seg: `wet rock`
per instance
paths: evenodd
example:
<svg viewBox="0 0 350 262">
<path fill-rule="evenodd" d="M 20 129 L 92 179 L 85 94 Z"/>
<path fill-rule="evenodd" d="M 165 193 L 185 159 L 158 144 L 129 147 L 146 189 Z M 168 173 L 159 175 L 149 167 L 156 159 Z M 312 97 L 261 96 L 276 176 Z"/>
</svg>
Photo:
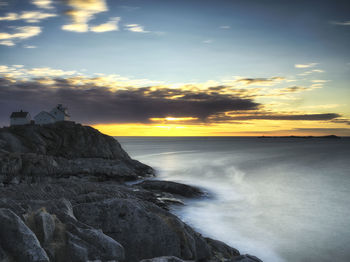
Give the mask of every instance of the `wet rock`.
<svg viewBox="0 0 350 262">
<path fill-rule="evenodd" d="M 49 261 L 47 254 L 41 246 L 36 236 L 24 223 L 17 215 L 10 210 L 1 208 L 0 211 L 0 233 L 1 245 L 10 255 L 14 257 L 16 261 L 31 262 L 29 261 L 44 262 Z"/>
<path fill-rule="evenodd" d="M 185 197 L 196 197 L 203 196 L 204 194 L 201 189 L 200 189 L 196 187 L 170 181 L 150 180 L 146 180 L 142 182 L 136 185 L 136 186 L 140 187 L 144 189 L 161 192 L 167 192 L 173 194 L 179 195 Z"/>
<path fill-rule="evenodd" d="M 211 247 L 213 256 L 215 256 L 219 259 L 229 259 L 240 255 L 239 251 L 236 249 L 235 249 L 220 241 L 209 238 L 205 238 L 207 242 L 210 246 Z"/>
</svg>

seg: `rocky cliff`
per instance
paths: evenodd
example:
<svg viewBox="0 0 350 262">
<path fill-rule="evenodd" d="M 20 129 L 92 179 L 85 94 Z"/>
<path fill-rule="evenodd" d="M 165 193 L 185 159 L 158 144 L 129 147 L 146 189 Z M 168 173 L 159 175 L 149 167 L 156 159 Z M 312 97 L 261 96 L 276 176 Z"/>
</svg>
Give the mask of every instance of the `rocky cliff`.
<svg viewBox="0 0 350 262">
<path fill-rule="evenodd" d="M 22 180 L 34 179 L 40 179 L 50 177 L 77 176 L 94 177 L 99 179 L 132 180 L 140 177 L 151 176 L 153 172 L 152 168 L 137 161 L 130 158 L 128 154 L 123 150 L 117 140 L 112 137 L 103 134 L 91 127 L 73 123 L 74 122 L 58 122 L 54 124 L 40 126 L 38 125 L 30 125 L 16 126 L 0 129 L 0 182 L 7 183 L 11 182 L 14 178 Z"/>
<path fill-rule="evenodd" d="M 143 178 L 154 174 L 150 167 L 130 158 L 117 141 L 111 137 L 102 134 L 93 128 L 65 122 L 44 126 L 22 126 L 0 129 L 0 166 L 2 181 L 0 185 L 0 262 L 18 261 L 29 262 L 35 261 L 72 262 L 94 261 L 137 262 L 182 262 L 186 261 L 211 262 L 230 262 L 237 261 L 254 262 L 261 261 L 255 257 L 247 255 L 240 255 L 239 251 L 219 241 L 204 237 L 167 210 L 171 204 L 182 204 L 187 197 L 202 197 L 204 194 L 201 189 L 173 182 L 148 180 L 132 185 L 123 184 L 123 180 Z"/>
</svg>

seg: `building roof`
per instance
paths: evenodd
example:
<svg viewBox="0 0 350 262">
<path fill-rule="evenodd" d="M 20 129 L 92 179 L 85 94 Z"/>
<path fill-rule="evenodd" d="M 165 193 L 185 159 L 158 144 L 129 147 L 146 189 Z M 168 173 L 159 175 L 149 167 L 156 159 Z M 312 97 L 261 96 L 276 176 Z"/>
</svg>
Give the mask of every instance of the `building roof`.
<svg viewBox="0 0 350 262">
<path fill-rule="evenodd" d="M 54 119 L 56 118 L 50 113 L 46 111 L 41 111 L 41 112 L 37 114 L 34 118 L 34 119 L 38 117 L 39 115 L 44 114 L 45 114 L 50 117 Z"/>
<path fill-rule="evenodd" d="M 30 113 L 26 112 L 25 112 L 21 110 L 20 112 L 12 112 L 12 113 L 10 117 L 11 118 L 23 118 L 28 117 L 26 116 Z"/>
</svg>

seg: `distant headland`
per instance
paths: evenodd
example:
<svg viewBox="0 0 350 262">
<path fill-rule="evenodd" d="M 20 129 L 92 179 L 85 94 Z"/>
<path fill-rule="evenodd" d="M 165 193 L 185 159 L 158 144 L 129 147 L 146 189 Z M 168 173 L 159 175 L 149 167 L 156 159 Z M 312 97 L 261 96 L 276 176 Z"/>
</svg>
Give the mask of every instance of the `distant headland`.
<svg viewBox="0 0 350 262">
<path fill-rule="evenodd" d="M 334 135 L 318 136 L 296 136 L 292 135 L 290 136 L 260 136 L 257 138 L 289 138 L 306 139 L 315 139 L 313 138 L 320 139 L 318 138 L 325 139 L 340 139 L 341 137 Z"/>
</svg>

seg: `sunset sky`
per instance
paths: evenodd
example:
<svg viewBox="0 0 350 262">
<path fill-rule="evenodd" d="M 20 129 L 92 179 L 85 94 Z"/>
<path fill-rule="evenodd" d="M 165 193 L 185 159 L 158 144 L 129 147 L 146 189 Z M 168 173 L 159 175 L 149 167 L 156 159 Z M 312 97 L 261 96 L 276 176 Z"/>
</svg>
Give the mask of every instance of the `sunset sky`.
<svg viewBox="0 0 350 262">
<path fill-rule="evenodd" d="M 72 120 L 98 128 L 102 132 L 117 136 L 174 136 L 324 135 L 333 134 L 350 137 L 350 1 L 278 0 L 176 0 L 7 0 L 0 0 L 0 126 L 9 125 L 10 112 L 22 109 L 30 112 L 33 117 L 42 110 L 49 110 L 59 102 L 68 107 Z"/>
</svg>

